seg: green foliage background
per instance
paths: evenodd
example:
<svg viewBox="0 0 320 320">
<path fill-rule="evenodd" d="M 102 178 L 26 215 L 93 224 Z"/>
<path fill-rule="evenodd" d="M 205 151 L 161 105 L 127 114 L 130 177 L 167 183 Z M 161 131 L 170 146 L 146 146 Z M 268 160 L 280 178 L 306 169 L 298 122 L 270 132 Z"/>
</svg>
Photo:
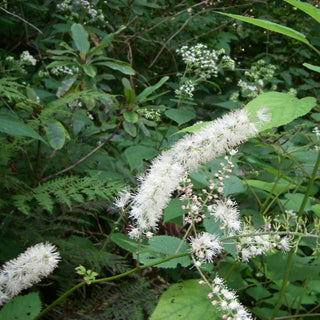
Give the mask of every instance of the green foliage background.
<svg viewBox="0 0 320 320">
<path fill-rule="evenodd" d="M 16 0 L 0 2 L 0 193 L 0 262 L 5 263 L 35 243 L 49 241 L 58 246 L 62 261 L 53 275 L 24 294 L 29 298 L 38 292 L 43 305 L 48 305 L 80 280 L 74 269 L 80 264 L 89 269 L 94 265 L 101 278 L 125 272 L 135 267 L 135 243 L 125 240 L 129 225 L 127 216 L 120 218 L 113 204 L 115 198 L 124 187 L 136 188 L 136 176 L 143 173 L 156 155 L 168 148 L 184 134 L 184 129 L 200 121 L 211 121 L 231 110 L 247 105 L 248 110 L 256 108 L 247 96 L 240 94 L 236 101 L 229 101 L 232 94 L 239 91 L 237 84 L 258 60 L 277 66 L 275 74 L 266 86 L 260 100 L 273 89 L 279 92 L 278 113 L 289 117 L 276 131 L 268 126 L 266 132 L 241 147 L 236 163 L 236 171 L 225 191 L 237 200 L 244 216 L 250 217 L 257 228 L 263 223 L 263 216 L 276 218 L 287 210 L 299 211 L 317 155 L 313 130 L 320 120 L 319 111 L 319 56 L 311 47 L 320 48 L 320 24 L 311 17 L 284 1 L 202 1 L 128 0 L 88 1 L 97 12 L 98 19 L 79 1 L 64 1 L 65 7 L 58 7 L 61 1 L 39 0 L 24 1 Z M 154 268 L 147 269 L 111 283 L 87 286 L 76 291 L 47 314 L 43 319 L 163 319 L 162 305 L 171 312 L 164 295 L 154 314 L 160 294 L 170 287 L 166 294 L 174 294 L 182 281 L 184 290 L 199 277 L 195 269 L 182 268 L 189 265 L 189 258 L 183 257 Z M 231 251 L 207 268 L 225 276 L 230 288 L 237 289 L 241 300 L 259 319 L 270 319 L 281 288 L 283 255 L 261 256 L 246 264 L 233 260 Z M 174 94 L 185 66 L 175 51 L 183 45 L 192 45 L 202 43 L 213 49 L 222 49 L 236 61 L 235 70 L 220 73 L 214 84 L 201 82 L 192 99 L 179 104 Z M 315 242 L 303 240 L 295 256 L 284 302 L 277 316 L 319 314 L 319 257 L 311 255 Z M 157 242 L 165 241 L 171 249 L 184 231 L 176 202 L 172 201 L 167 209 L 157 237 L 142 245 L 141 261 L 146 264 L 174 252 L 163 251 Z M 268 20 L 296 30 L 307 36 L 309 46 L 286 36 L 216 13 L 219 12 Z M 303 213 L 310 229 L 320 216 L 319 180 L 315 180 Z M 194 186 L 200 190 L 217 169 L 220 159 L 205 165 L 191 175 Z M 294 89 L 301 105 L 309 102 L 311 111 L 301 119 L 298 109 L 295 115 L 286 115 L 286 105 L 297 99 L 284 93 Z M 35 66 L 22 60 L 21 54 L 27 49 L 36 60 Z M 204 230 L 214 230 L 218 227 L 208 220 Z M 102 245 L 112 230 L 116 231 L 107 245 Z M 180 298 L 185 304 L 198 303 L 189 299 Z M 3 315 L 10 308 L 9 304 L 1 310 Z"/>
</svg>

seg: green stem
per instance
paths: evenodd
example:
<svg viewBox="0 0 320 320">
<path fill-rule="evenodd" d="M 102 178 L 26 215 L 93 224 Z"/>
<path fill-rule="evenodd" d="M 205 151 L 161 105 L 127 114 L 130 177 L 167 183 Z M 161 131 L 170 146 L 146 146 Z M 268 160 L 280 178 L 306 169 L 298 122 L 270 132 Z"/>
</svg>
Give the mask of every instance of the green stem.
<svg viewBox="0 0 320 320">
<path fill-rule="evenodd" d="M 279 297 L 270 319 L 270 320 L 274 320 L 282 304 L 289 276 L 294 251 L 293 249 L 289 252 L 288 256 L 285 270 L 284 277 L 282 282 L 282 286 L 279 293 Z M 317 172 L 320 165 L 320 150 L 318 154 L 317 160 L 313 169 L 305 195 L 300 207 L 298 214 L 298 217 L 301 217 L 303 213 L 309 197 L 313 185 L 316 178 Z"/>
<path fill-rule="evenodd" d="M 164 262 L 188 255 L 189 255 L 189 252 L 186 252 L 178 254 L 169 256 L 159 261 L 154 262 L 149 264 L 137 267 L 131 270 L 121 274 L 105 278 L 93 280 L 94 281 L 90 281 L 90 284 L 92 284 L 107 282 L 119 279 L 144 269 L 158 265 Z M 87 284 L 89 284 L 87 281 L 83 281 L 78 284 L 72 288 L 70 289 L 62 295 L 46 308 L 36 316 L 33 320 L 38 320 L 56 305 L 67 297 L 73 292 L 77 289 Z"/>
</svg>

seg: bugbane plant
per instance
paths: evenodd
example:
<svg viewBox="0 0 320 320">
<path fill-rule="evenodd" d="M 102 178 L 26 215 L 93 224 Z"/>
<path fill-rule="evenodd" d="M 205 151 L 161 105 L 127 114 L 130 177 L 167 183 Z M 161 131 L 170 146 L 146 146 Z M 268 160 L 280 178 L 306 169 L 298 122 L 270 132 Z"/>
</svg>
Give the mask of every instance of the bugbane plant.
<svg viewBox="0 0 320 320">
<path fill-rule="evenodd" d="M 56 250 L 55 246 L 49 243 L 40 243 L 29 248 L 23 253 L 16 258 L 5 263 L 0 271 L 0 306 L 7 302 L 22 291 L 41 281 L 41 279 L 48 276 L 57 266 L 60 259 L 60 255 Z"/>
</svg>

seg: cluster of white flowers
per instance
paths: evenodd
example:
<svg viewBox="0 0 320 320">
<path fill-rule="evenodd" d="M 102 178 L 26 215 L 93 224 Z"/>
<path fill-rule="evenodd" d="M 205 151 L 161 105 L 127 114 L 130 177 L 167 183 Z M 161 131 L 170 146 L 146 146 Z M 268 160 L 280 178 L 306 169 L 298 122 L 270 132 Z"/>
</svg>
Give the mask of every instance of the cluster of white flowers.
<svg viewBox="0 0 320 320">
<path fill-rule="evenodd" d="M 40 243 L 34 246 L 29 248 L 15 259 L 9 261 L 5 263 L 0 271 L 0 306 L 7 302 L 22 291 L 22 290 L 30 287 L 34 284 L 40 282 L 42 278 L 48 276 L 56 268 L 60 258 L 60 256 L 54 245 L 47 243 L 46 244 Z"/>
<path fill-rule="evenodd" d="M 73 15 L 76 11 L 83 12 L 87 13 L 89 17 L 91 22 L 98 21 L 96 20 L 104 21 L 105 18 L 103 14 L 101 9 L 97 10 L 93 7 L 98 4 L 96 0 L 96 4 L 91 4 L 90 1 L 84 0 L 65 0 L 58 4 L 57 3 L 57 8 L 61 11 L 73 13 Z M 69 16 L 72 17 L 72 15 Z"/>
<path fill-rule="evenodd" d="M 230 151 L 236 146 L 244 142 L 250 137 L 256 135 L 257 131 L 255 124 L 250 121 L 245 110 L 238 110 L 222 117 L 206 125 L 196 132 L 192 134 L 187 134 L 181 139 L 169 150 L 164 152 L 154 160 L 148 172 L 140 178 L 140 185 L 135 195 L 132 196 L 132 205 L 129 214 L 133 221 L 133 227 L 130 233 L 130 237 L 137 238 L 151 231 L 156 229 L 158 222 L 162 215 L 162 211 L 167 205 L 170 199 L 172 193 L 176 190 L 186 173 L 196 169 L 201 165 L 210 161 L 217 157 Z M 234 224 L 232 228 L 236 228 Z"/>
<path fill-rule="evenodd" d="M 55 76 L 64 75 L 73 75 L 75 70 L 72 69 L 66 66 L 58 66 L 60 67 L 56 67 L 51 70 L 52 74 L 57 75 Z"/>
<path fill-rule="evenodd" d="M 195 257 L 197 265 L 199 266 L 204 262 L 212 262 L 214 257 L 218 255 L 218 254 L 222 252 L 223 248 L 220 243 L 218 235 L 214 235 L 206 232 L 201 232 L 196 238 L 190 237 L 191 251 L 192 253 Z"/>
<path fill-rule="evenodd" d="M 223 68 L 234 69 L 234 61 L 229 56 L 223 55 L 220 59 L 219 56 L 225 53 L 224 49 L 216 50 L 209 50 L 206 45 L 200 43 L 192 47 L 184 46 L 176 51 L 181 55 L 183 60 L 187 66 L 187 72 L 193 72 L 197 78 L 203 79 L 207 79 L 213 76 L 215 77 L 218 75 L 218 71 Z"/>
<path fill-rule="evenodd" d="M 212 306 L 218 306 L 223 313 L 222 318 L 224 320 L 251 320 L 252 316 L 248 310 L 247 310 L 238 302 L 236 293 L 228 289 L 224 283 L 223 279 L 217 276 L 216 276 L 212 283 L 212 288 L 211 286 L 212 291 L 208 295 L 209 300 L 210 298 Z M 202 282 L 199 283 L 202 284 Z"/>
<path fill-rule="evenodd" d="M 183 84 L 178 88 L 180 89 L 175 90 L 175 94 L 179 96 L 186 96 L 190 98 L 194 97 L 193 96 L 193 93 L 195 89 L 195 82 L 194 82 L 191 80 L 187 80 L 185 84 Z"/>
<path fill-rule="evenodd" d="M 278 249 L 283 251 L 281 252 L 286 252 L 290 251 L 291 246 L 291 242 L 289 237 L 285 237 L 281 238 L 279 235 L 275 235 L 263 234 L 256 233 L 256 235 L 243 237 L 240 237 L 239 242 L 236 247 L 237 247 L 238 254 L 242 261 L 247 262 L 252 258 L 257 257 L 255 256 L 261 255 L 272 249 Z M 245 234 L 252 232 L 252 230 L 244 230 L 241 232 Z"/>
<path fill-rule="evenodd" d="M 239 79 L 238 85 L 240 88 L 240 92 L 235 92 L 230 99 L 235 101 L 238 97 L 241 92 L 242 97 L 249 98 L 254 98 L 261 93 L 263 93 L 263 89 L 267 86 L 274 77 L 275 72 L 276 68 L 273 64 L 266 64 L 265 60 L 260 60 L 251 66 L 250 70 L 245 72 L 245 79 Z M 274 84 L 271 88 L 272 90 L 276 90 L 276 86 Z"/>
<path fill-rule="evenodd" d="M 28 52 L 30 51 L 23 51 L 21 55 L 20 56 L 20 60 L 23 65 L 23 63 L 27 64 L 36 65 L 37 60 Z"/>
<path fill-rule="evenodd" d="M 314 127 L 312 131 L 316 136 L 319 140 L 318 136 L 319 138 L 320 136 L 320 131 L 318 127 L 316 127 L 318 126 Z"/>
<path fill-rule="evenodd" d="M 226 199 L 218 199 L 215 204 L 208 206 L 208 211 L 210 215 L 214 216 L 216 220 L 220 220 L 223 224 L 219 228 L 223 229 L 226 227 L 232 232 L 241 230 L 241 223 L 238 209 L 237 208 L 237 203 L 233 201 L 229 198 L 224 198 Z"/>
</svg>

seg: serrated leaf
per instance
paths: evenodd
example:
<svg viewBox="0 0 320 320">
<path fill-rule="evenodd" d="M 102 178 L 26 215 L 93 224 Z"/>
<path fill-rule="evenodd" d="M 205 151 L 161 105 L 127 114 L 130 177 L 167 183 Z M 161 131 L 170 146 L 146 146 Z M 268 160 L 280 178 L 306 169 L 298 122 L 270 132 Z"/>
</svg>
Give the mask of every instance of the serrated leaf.
<svg viewBox="0 0 320 320">
<path fill-rule="evenodd" d="M 313 97 L 307 97 L 300 99 L 285 93 L 275 92 L 268 92 L 260 95 L 251 101 L 246 105 L 244 109 L 248 111 L 251 121 L 258 123 L 258 127 L 260 132 L 270 129 L 274 127 L 278 127 L 289 123 L 295 119 L 304 115 L 308 113 L 316 104 L 316 99 Z M 270 118 L 270 121 L 261 122 L 258 117 L 258 113 L 262 110 L 264 110 L 264 114 Z"/>
<path fill-rule="evenodd" d="M 290 189 L 296 188 L 294 187 L 296 186 L 290 183 L 278 183 L 274 188 L 274 182 L 268 182 L 257 180 L 252 180 L 248 179 L 250 180 L 246 180 L 246 183 L 252 187 L 269 192 L 273 191 L 274 194 L 279 194 L 287 191 Z"/>
<path fill-rule="evenodd" d="M 23 296 L 18 296 L 9 301 L 7 304 L 5 304 L 0 312 L 0 320 L 31 320 L 39 314 L 41 310 L 41 302 L 38 293 L 33 292 Z"/>
<path fill-rule="evenodd" d="M 143 160 L 149 160 L 153 158 L 158 154 L 157 150 L 151 147 L 141 146 L 134 146 L 127 148 L 124 152 L 124 154 L 128 161 L 131 170 L 135 169 L 141 165 Z"/>
<path fill-rule="evenodd" d="M 15 117 L 12 116 L 8 114 L 2 113 L 0 113 L 0 132 L 15 136 L 15 135 L 19 136 L 30 137 L 39 140 L 46 143 L 40 135 L 35 131 L 27 125 Z"/>
<path fill-rule="evenodd" d="M 64 146 L 65 140 L 68 135 L 63 125 L 58 121 L 50 121 L 49 123 L 48 121 L 46 128 L 45 128 L 49 144 L 54 149 L 60 149 Z"/>
<path fill-rule="evenodd" d="M 185 281 L 182 283 L 178 283 L 170 286 L 170 288 L 161 295 L 159 302 L 150 319 L 151 320 L 175 320 L 179 319 L 188 320 L 193 320 L 197 319 L 206 320 L 214 320 L 218 318 L 221 319 L 222 313 L 218 309 L 218 307 L 213 306 L 207 296 L 210 290 L 207 286 L 199 286 L 199 280 L 194 279 Z"/>
<path fill-rule="evenodd" d="M 73 24 L 71 27 L 72 38 L 76 47 L 81 53 L 85 55 L 88 53 L 90 46 L 90 44 L 88 40 L 88 34 L 85 30 L 82 25 L 78 24 Z"/>
<path fill-rule="evenodd" d="M 153 236 L 149 241 L 149 245 L 141 248 L 139 255 L 139 261 L 144 264 L 148 264 L 159 261 L 167 257 L 175 254 L 187 252 L 189 251 L 189 247 L 186 242 L 181 243 L 181 239 L 169 236 Z M 184 267 L 191 265 L 191 260 L 189 256 L 184 256 L 174 259 L 159 264 L 155 267 L 162 268 L 175 268 L 179 264 Z"/>
<path fill-rule="evenodd" d="M 190 121 L 191 120 L 196 118 L 196 114 L 194 111 L 182 109 L 172 109 L 165 111 L 165 114 L 168 118 L 173 120 L 179 124 L 177 125 L 181 125 Z"/>
</svg>

